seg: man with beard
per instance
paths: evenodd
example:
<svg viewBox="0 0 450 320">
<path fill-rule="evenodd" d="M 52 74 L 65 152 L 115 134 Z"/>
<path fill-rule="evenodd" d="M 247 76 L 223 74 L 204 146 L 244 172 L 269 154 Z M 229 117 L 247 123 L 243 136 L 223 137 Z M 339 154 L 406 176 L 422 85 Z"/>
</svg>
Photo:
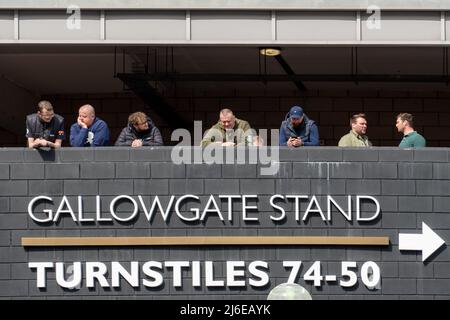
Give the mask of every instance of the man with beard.
<svg viewBox="0 0 450 320">
<path fill-rule="evenodd" d="M 365 114 L 360 113 L 353 115 L 350 119 L 350 124 L 351 128 L 350 132 L 342 137 L 341 138 L 337 146 L 344 147 L 368 147 L 373 146 L 366 135 L 367 129 L 367 122 Z"/>
<path fill-rule="evenodd" d="M 152 121 L 145 113 L 141 112 L 135 112 L 129 116 L 128 121 L 128 126 L 123 129 L 120 134 L 116 142 L 115 141 L 115 146 L 129 146 L 133 147 L 152 146 L 162 146 L 163 142 L 161 134 L 159 130 Z"/>
<path fill-rule="evenodd" d="M 29 148 L 60 148 L 65 136 L 64 127 L 64 118 L 54 113 L 52 104 L 48 101 L 43 100 L 38 103 L 38 109 L 37 113 L 28 115 L 26 119 L 26 135 Z"/>
<path fill-rule="evenodd" d="M 398 131 L 404 135 L 402 140 L 399 145 L 400 148 L 419 148 L 426 147 L 426 142 L 425 138 L 414 130 L 413 114 L 407 113 L 401 113 L 397 115 L 396 122 L 396 126 Z"/>
<path fill-rule="evenodd" d="M 285 119 L 282 123 L 280 128 L 279 143 L 280 146 L 296 147 L 307 146 L 319 146 L 319 135 L 318 128 L 315 122 L 307 117 L 304 113 L 302 107 L 298 106 L 293 106 L 290 110 Z"/>
</svg>

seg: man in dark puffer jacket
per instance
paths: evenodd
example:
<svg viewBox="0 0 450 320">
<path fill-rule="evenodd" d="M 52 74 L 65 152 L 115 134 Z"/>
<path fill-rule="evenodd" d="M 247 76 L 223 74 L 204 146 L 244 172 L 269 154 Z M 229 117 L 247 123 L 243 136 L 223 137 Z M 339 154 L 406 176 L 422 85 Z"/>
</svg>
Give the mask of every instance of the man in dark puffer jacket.
<svg viewBox="0 0 450 320">
<path fill-rule="evenodd" d="M 129 146 L 133 147 L 152 146 L 162 146 L 163 144 L 162 138 L 161 134 L 159 130 L 152 121 L 145 113 L 141 112 L 135 112 L 129 116 L 128 121 L 128 126 L 123 129 L 120 134 L 116 142 L 115 141 L 115 146 Z"/>
</svg>

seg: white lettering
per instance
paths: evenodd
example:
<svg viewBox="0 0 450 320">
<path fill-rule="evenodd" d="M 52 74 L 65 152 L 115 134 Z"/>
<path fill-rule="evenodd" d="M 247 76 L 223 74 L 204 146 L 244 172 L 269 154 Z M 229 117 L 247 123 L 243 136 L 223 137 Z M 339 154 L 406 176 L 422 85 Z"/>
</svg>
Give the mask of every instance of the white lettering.
<svg viewBox="0 0 450 320">
<path fill-rule="evenodd" d="M 287 194 L 286 199 L 294 199 L 295 201 L 295 220 L 298 221 L 300 220 L 300 199 L 308 199 L 308 196 L 304 195 L 288 195 Z"/>
<path fill-rule="evenodd" d="M 37 277 L 37 288 L 45 288 L 46 286 L 46 269 L 53 268 L 54 263 L 50 262 L 30 262 L 27 266 L 31 269 L 36 269 Z"/>
<path fill-rule="evenodd" d="M 188 261 L 169 261 L 165 263 L 165 267 L 174 269 L 173 270 L 173 286 L 176 287 L 182 287 L 182 268 L 189 267 L 189 265 L 190 265 Z"/>
<path fill-rule="evenodd" d="M 131 271 L 129 272 L 118 262 L 112 262 L 111 265 L 111 269 L 112 287 L 120 287 L 120 276 L 121 276 L 133 287 L 138 287 L 139 285 L 139 263 L 135 261 L 130 262 L 130 267 Z"/>
<path fill-rule="evenodd" d="M 242 197 L 239 195 L 219 195 L 219 198 L 222 199 L 227 199 L 227 205 L 228 221 L 233 221 L 233 199 L 239 199 Z"/>
<path fill-rule="evenodd" d="M 288 268 L 292 268 L 292 269 L 288 278 L 287 283 L 296 283 L 296 280 L 299 275 L 300 269 L 302 262 L 300 261 L 283 261 L 283 267 Z"/>
<path fill-rule="evenodd" d="M 185 221 L 195 221 L 199 219 L 200 210 L 197 208 L 191 208 L 190 211 L 194 213 L 194 216 L 191 218 L 184 217 L 182 213 L 180 211 L 180 207 L 182 203 L 185 199 L 194 199 L 198 201 L 199 201 L 199 197 L 198 196 L 190 195 L 185 195 L 181 197 L 176 201 L 175 208 L 176 214 L 177 214 L 179 218 Z"/>
<path fill-rule="evenodd" d="M 111 201 L 110 206 L 110 212 L 111 214 L 116 220 L 124 222 L 133 220 L 136 215 L 137 215 L 138 211 L 138 206 L 136 202 L 132 197 L 125 195 L 121 195 L 116 197 Z M 116 215 L 115 210 L 115 206 L 116 202 L 124 199 L 129 200 L 133 205 L 133 213 L 127 218 L 122 218 Z"/>
<path fill-rule="evenodd" d="M 77 196 L 77 201 L 73 200 L 73 207 L 67 196 L 63 196 L 57 205 L 53 203 L 53 198 L 46 196 L 34 197 L 28 204 L 28 215 L 35 223 L 58 223 L 64 214 L 68 215 L 75 222 L 100 222 L 109 221 L 132 222 L 138 214 L 143 213 L 151 225 L 156 215 L 161 215 L 162 220 L 168 224 L 173 213 L 183 222 L 206 222 L 210 216 L 217 215 L 222 222 L 233 222 L 238 212 L 241 222 L 252 222 L 259 221 L 258 195 L 208 195 L 207 200 L 196 195 L 187 194 L 180 196 L 170 195 L 167 204 L 163 204 L 159 196 L 155 195 L 150 204 L 146 205 L 142 196 L 118 195 L 109 202 L 109 212 L 104 213 L 106 217 L 102 216 L 101 204 L 102 200 L 98 194 L 95 198 L 95 207 L 89 202 L 84 203 L 82 196 Z M 306 225 L 312 214 L 319 215 L 324 222 L 332 221 L 333 215 L 342 215 L 348 222 L 353 220 L 361 222 L 373 221 L 379 217 L 381 213 L 380 205 L 377 199 L 371 196 L 359 195 L 354 196 L 346 195 L 347 201 L 338 201 L 330 195 L 323 196 L 323 206 L 326 200 L 326 213 L 322 209 L 317 196 L 297 195 L 284 195 L 276 194 L 269 197 L 269 203 L 273 211 L 269 216 L 272 221 L 280 222 L 286 220 L 289 213 L 293 213 L 297 222 L 304 221 Z M 301 210 L 301 201 L 308 201 L 305 212 Z M 86 217 L 85 212 L 96 211 L 95 217 Z M 294 199 L 292 209 L 282 205 Z M 123 202 L 126 206 L 125 215 L 119 210 Z M 221 198 L 227 202 L 226 209 L 222 210 Z M 237 201 L 241 201 L 240 208 L 234 208 Z M 374 208 L 369 210 L 361 208 L 363 207 Z M 93 208 L 84 208 L 90 204 Z M 44 206 L 45 209 L 36 209 Z M 352 205 L 354 200 L 357 205 Z M 76 214 L 73 208 L 77 209 Z"/>
<path fill-rule="evenodd" d="M 161 270 L 163 269 L 162 264 L 162 263 L 155 261 L 149 261 L 145 263 L 144 264 L 142 268 L 145 275 L 153 279 L 151 281 L 143 278 L 143 282 L 144 286 L 149 287 L 157 287 L 162 285 L 163 283 L 163 277 L 161 273 L 151 269 L 154 268 Z"/>
<path fill-rule="evenodd" d="M 82 199 L 84 199 L 80 196 L 78 196 L 78 221 L 81 222 L 96 221 L 92 218 L 83 218 L 83 203 Z"/>
<path fill-rule="evenodd" d="M 245 266 L 245 262 L 243 261 L 228 261 L 226 262 L 227 270 L 226 268 L 227 274 L 226 272 L 227 285 L 230 287 L 234 287 L 245 286 L 245 280 L 236 280 L 236 277 L 244 277 L 245 275 L 245 271 L 244 269 L 240 270 L 236 270 L 236 268 L 244 268 Z"/>
<path fill-rule="evenodd" d="M 155 208 L 155 206 L 157 206 L 159 211 L 160 211 L 164 221 L 167 221 L 171 207 L 172 207 L 175 196 L 172 195 L 166 208 L 166 210 L 164 210 L 158 196 L 155 196 L 153 201 L 149 212 L 147 210 L 143 201 L 142 196 L 139 195 L 138 198 L 140 202 L 148 221 L 150 221 L 153 219 L 153 215 Z"/>
<path fill-rule="evenodd" d="M 268 263 L 264 261 L 254 261 L 249 264 L 249 273 L 257 278 L 257 279 L 250 278 L 249 281 L 250 286 L 257 287 L 262 287 L 268 284 L 269 282 L 269 277 L 268 273 L 258 268 L 262 268 L 268 270 Z"/>
<path fill-rule="evenodd" d="M 334 207 L 337 208 L 340 213 L 349 221 L 353 220 L 352 219 L 351 212 L 351 196 L 348 196 L 348 211 L 346 215 L 346 213 L 337 203 L 332 197 L 328 195 L 327 198 L 327 211 L 328 221 L 331 221 L 331 212 L 332 210 L 331 205 L 332 203 Z"/>
<path fill-rule="evenodd" d="M 112 219 L 110 218 L 102 218 L 101 215 L 101 200 L 99 195 L 96 195 L 96 217 L 97 221 L 112 221 Z"/>
<path fill-rule="evenodd" d="M 378 200 L 371 196 L 356 196 L 356 220 L 359 221 L 372 221 L 376 219 L 379 216 L 380 212 L 380 205 L 378 201 Z M 376 210 L 374 214 L 370 217 L 366 217 L 366 218 L 361 217 L 361 200 L 368 200 L 372 201 L 375 205 L 376 206 Z"/>
<path fill-rule="evenodd" d="M 259 197 L 256 195 L 243 195 L 242 198 L 242 213 L 243 221 L 258 221 L 258 218 L 256 217 L 247 217 L 247 210 L 257 210 L 258 208 L 257 206 L 253 206 L 247 205 L 247 199 L 256 199 Z"/>
<path fill-rule="evenodd" d="M 200 261 L 193 261 L 192 264 L 192 285 L 195 287 L 200 287 L 201 285 L 201 270 Z"/>
<path fill-rule="evenodd" d="M 224 281 L 222 280 L 214 280 L 214 266 L 212 261 L 205 261 L 205 281 L 206 287 L 223 287 L 224 285 Z"/>
<path fill-rule="evenodd" d="M 317 200 L 316 196 L 313 196 L 311 199 L 309 204 L 302 219 L 304 221 L 307 219 L 310 212 L 317 213 L 319 213 L 323 221 L 326 221 L 326 219 L 323 213 Z M 317 209 L 312 209 L 313 206 L 317 207 L 315 208 Z"/>
<path fill-rule="evenodd" d="M 66 196 L 63 196 L 63 197 L 58 208 L 54 217 L 53 220 L 55 222 L 59 220 L 59 215 L 62 213 L 69 213 L 74 221 L 77 222 L 77 217 L 76 217 L 72 208 Z M 63 209 L 66 205 L 67 209 Z"/>
<path fill-rule="evenodd" d="M 107 268 L 105 264 L 100 262 L 86 262 L 86 285 L 88 288 L 92 288 L 95 286 L 94 281 L 96 278 L 99 283 L 101 287 L 109 287 L 108 281 L 107 280 L 105 276 L 107 272 Z"/>
<path fill-rule="evenodd" d="M 35 221 L 40 223 L 44 223 L 52 221 L 53 211 L 50 209 L 44 209 L 43 212 L 47 214 L 47 218 L 43 219 L 40 219 L 35 216 L 33 212 L 34 205 L 35 203 L 40 201 L 45 200 L 51 203 L 53 203 L 53 202 L 52 198 L 45 196 L 39 196 L 34 198 L 29 202 L 28 207 L 28 213 L 31 218 Z"/>
<path fill-rule="evenodd" d="M 222 222 L 223 221 L 224 221 L 223 217 L 219 208 L 218 207 L 218 206 L 213 195 L 210 195 L 209 199 L 204 209 L 200 218 L 201 221 L 204 221 L 206 214 L 210 212 L 212 213 L 216 213 Z M 211 204 L 213 205 L 213 208 L 210 208 Z"/>
<path fill-rule="evenodd" d="M 274 217 L 272 214 L 270 217 L 273 221 L 280 221 L 286 218 L 286 214 L 285 210 L 281 207 L 275 204 L 274 205 L 274 200 L 277 199 L 283 199 L 284 201 L 284 197 L 280 195 L 276 194 L 278 195 L 273 195 L 270 199 L 270 205 L 275 209 L 280 211 L 281 213 L 282 214 L 278 217 Z"/>
<path fill-rule="evenodd" d="M 62 262 L 58 262 L 54 265 L 56 265 L 56 280 L 58 284 L 62 287 L 70 289 L 73 289 L 80 286 L 81 285 L 82 277 L 81 262 L 74 262 L 73 265 L 68 268 L 72 267 L 73 272 L 72 274 L 66 282 L 65 277 L 64 263 Z"/>
</svg>

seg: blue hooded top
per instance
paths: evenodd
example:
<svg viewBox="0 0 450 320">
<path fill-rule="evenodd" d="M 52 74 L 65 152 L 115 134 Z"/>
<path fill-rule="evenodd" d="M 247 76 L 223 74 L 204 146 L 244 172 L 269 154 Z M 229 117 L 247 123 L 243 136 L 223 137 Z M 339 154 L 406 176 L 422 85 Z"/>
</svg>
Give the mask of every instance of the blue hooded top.
<svg viewBox="0 0 450 320">
<path fill-rule="evenodd" d="M 109 142 L 109 130 L 106 122 L 97 117 L 96 117 L 92 125 L 88 128 L 82 128 L 78 123 L 74 123 L 71 127 L 70 132 L 70 143 L 72 147 L 107 146 Z"/>
<path fill-rule="evenodd" d="M 279 143 L 280 146 L 287 146 L 287 142 L 290 137 L 300 137 L 304 146 L 319 146 L 319 135 L 318 128 L 315 122 L 307 117 L 306 114 L 304 114 L 302 123 L 297 127 L 292 126 L 290 117 L 288 112 L 285 119 L 282 123 L 280 128 Z"/>
</svg>

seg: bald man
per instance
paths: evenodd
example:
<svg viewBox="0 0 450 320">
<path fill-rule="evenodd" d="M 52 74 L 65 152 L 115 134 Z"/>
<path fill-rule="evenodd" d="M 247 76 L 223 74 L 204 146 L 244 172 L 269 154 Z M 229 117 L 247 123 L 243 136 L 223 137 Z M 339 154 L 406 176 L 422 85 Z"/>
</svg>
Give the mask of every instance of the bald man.
<svg viewBox="0 0 450 320">
<path fill-rule="evenodd" d="M 77 122 L 72 125 L 70 131 L 70 142 L 71 146 L 76 147 L 87 147 L 104 146 L 108 145 L 109 141 L 109 130 L 107 124 L 102 120 L 95 115 L 95 109 L 91 105 L 87 104 L 80 107 Z"/>
</svg>

